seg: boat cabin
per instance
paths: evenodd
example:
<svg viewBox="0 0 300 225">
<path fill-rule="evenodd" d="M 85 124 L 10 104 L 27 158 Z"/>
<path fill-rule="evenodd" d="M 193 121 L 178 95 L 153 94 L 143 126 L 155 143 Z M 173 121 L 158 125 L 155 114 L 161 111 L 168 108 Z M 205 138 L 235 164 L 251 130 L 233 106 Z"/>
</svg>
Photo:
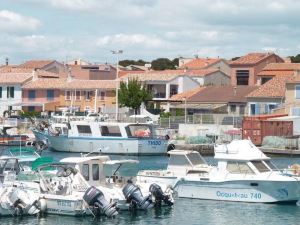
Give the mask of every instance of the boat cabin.
<svg viewBox="0 0 300 225">
<path fill-rule="evenodd" d="M 210 170 L 210 167 L 202 156 L 197 151 L 177 150 L 172 150 L 167 153 L 171 156 L 170 157 L 167 169 L 169 171 L 171 171 L 177 174 L 182 174 L 186 175 L 196 173 L 202 172 L 206 172 Z"/>
<path fill-rule="evenodd" d="M 136 160 L 110 160 L 109 156 L 88 156 L 86 157 L 70 157 L 60 160 L 60 162 L 65 163 L 72 165 L 81 173 L 84 178 L 90 185 L 95 186 L 99 186 L 100 183 L 104 184 L 105 183 L 110 182 L 106 179 L 112 177 L 112 182 L 115 182 L 116 176 L 117 178 L 117 173 L 120 168 L 123 164 L 135 164 L 139 162 Z M 113 173 L 109 176 L 105 173 L 105 169 L 104 166 L 106 165 L 116 165 L 117 167 Z"/>
<path fill-rule="evenodd" d="M 56 123 L 51 126 L 59 135 L 80 136 L 89 136 L 103 138 L 114 138 L 118 137 L 123 138 L 149 138 L 153 137 L 153 126 L 149 124 L 132 124 L 128 123 L 106 122 L 97 122 L 77 121 L 73 121 L 69 123 L 69 129 L 67 123 Z"/>
<path fill-rule="evenodd" d="M 218 167 L 219 171 L 224 171 L 224 173 L 228 174 L 259 175 L 257 174 L 267 173 L 278 170 L 275 165 L 271 162 L 269 157 L 268 157 L 260 150 L 249 140 L 236 140 L 226 145 L 217 145 L 215 148 L 215 158 L 218 162 Z"/>
</svg>

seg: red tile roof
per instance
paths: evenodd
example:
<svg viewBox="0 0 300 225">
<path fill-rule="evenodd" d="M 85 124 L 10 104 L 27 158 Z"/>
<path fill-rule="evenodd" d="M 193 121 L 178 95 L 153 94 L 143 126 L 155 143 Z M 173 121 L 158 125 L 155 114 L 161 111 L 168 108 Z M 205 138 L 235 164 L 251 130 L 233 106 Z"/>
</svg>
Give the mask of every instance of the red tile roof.
<svg viewBox="0 0 300 225">
<path fill-rule="evenodd" d="M 86 80 L 74 79 L 70 81 L 69 81 L 65 78 L 39 78 L 38 80 L 32 81 L 28 83 L 23 86 L 24 89 L 70 89 L 75 90 L 100 89 L 115 89 L 117 84 L 115 80 Z"/>
<path fill-rule="evenodd" d="M 217 86 L 217 87 L 213 86 L 211 87 L 207 87 L 204 89 L 198 92 L 192 96 L 188 99 L 189 102 L 202 103 L 219 103 L 238 102 L 247 102 L 246 96 L 251 92 L 258 88 L 256 86 Z"/>
<path fill-rule="evenodd" d="M 180 68 L 197 69 L 205 68 L 222 60 L 223 59 L 215 58 L 196 58 L 182 65 Z"/>
<path fill-rule="evenodd" d="M 283 98 L 285 95 L 285 84 L 287 80 L 291 78 L 291 76 L 277 76 L 279 77 L 275 77 L 269 81 L 262 85 L 257 89 L 247 95 L 247 98 Z"/>
<path fill-rule="evenodd" d="M 3 84 L 22 84 L 28 81 L 32 78 L 32 74 L 24 73 L 0 73 L 0 83 Z"/>
<path fill-rule="evenodd" d="M 261 62 L 271 56 L 273 56 L 276 54 L 272 53 L 250 53 L 246 55 L 239 58 L 238 59 L 231 62 L 230 65 L 234 66 L 245 65 L 253 65 Z M 281 61 L 283 62 L 282 58 Z"/>
<path fill-rule="evenodd" d="M 20 65 L 19 66 L 19 67 L 28 68 L 32 68 L 32 69 L 36 68 L 41 69 L 47 65 L 49 65 L 51 63 L 55 61 L 56 60 L 31 60 L 29 61 L 28 61 Z"/>
<path fill-rule="evenodd" d="M 171 96 L 172 97 L 168 100 L 175 101 L 183 101 L 183 100 L 185 97 L 188 102 L 188 99 L 197 93 L 203 90 L 206 87 L 198 87 L 196 88 L 191 90 L 178 94 Z"/>
<path fill-rule="evenodd" d="M 263 70 L 276 70 L 276 71 L 280 70 L 284 71 L 291 70 L 300 70 L 300 63 L 272 63 L 268 64 L 266 67 L 265 66 Z"/>
<path fill-rule="evenodd" d="M 281 76 L 289 76 L 294 74 L 294 71 L 290 70 L 264 70 L 260 72 L 256 75 L 261 76 L 276 76 L 274 77 Z"/>
</svg>

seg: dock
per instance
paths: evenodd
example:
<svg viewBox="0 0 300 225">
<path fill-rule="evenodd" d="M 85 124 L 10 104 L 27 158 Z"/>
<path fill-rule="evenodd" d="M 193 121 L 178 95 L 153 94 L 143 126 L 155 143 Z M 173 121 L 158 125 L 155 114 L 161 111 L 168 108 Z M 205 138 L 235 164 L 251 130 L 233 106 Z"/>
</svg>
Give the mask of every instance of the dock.
<svg viewBox="0 0 300 225">
<path fill-rule="evenodd" d="M 259 149 L 263 152 L 267 154 L 271 154 L 286 155 L 295 155 L 300 156 L 300 150 L 298 149 L 279 149 L 273 148 L 259 147 Z"/>
</svg>

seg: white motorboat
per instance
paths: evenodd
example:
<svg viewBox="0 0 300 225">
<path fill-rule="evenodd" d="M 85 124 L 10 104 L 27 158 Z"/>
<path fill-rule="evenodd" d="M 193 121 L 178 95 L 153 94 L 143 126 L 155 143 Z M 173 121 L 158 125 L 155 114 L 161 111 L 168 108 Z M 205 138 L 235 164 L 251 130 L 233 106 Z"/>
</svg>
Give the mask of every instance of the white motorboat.
<svg viewBox="0 0 300 225">
<path fill-rule="evenodd" d="M 150 124 L 122 123 L 116 122 L 104 122 L 82 121 L 71 121 L 68 123 L 57 123 L 50 125 L 42 126 L 39 124 L 32 130 L 37 140 L 37 141 L 46 140 L 50 147 L 56 151 L 77 152 L 92 153 L 90 152 L 109 154 L 122 154 L 145 155 L 153 155 L 166 154 L 168 149 L 168 141 L 166 137 L 158 136 L 155 135 L 155 127 Z"/>
<path fill-rule="evenodd" d="M 82 174 L 84 178 L 90 185 L 95 187 L 102 192 L 105 198 L 110 202 L 115 202 L 118 209 L 122 210 L 126 210 L 135 208 L 145 210 L 152 208 L 153 205 L 164 206 L 172 206 L 174 201 L 172 195 L 173 193 L 169 186 L 163 185 L 156 183 L 137 183 L 135 177 L 124 177 L 119 175 L 119 171 L 122 166 L 131 166 L 139 162 L 136 160 L 110 160 L 109 156 L 87 156 L 85 157 L 71 157 L 62 159 L 61 162 L 72 165 Z M 110 168 L 112 172 L 105 175 L 105 166 Z"/>
<path fill-rule="evenodd" d="M 34 215 L 38 213 L 39 213 L 38 202 L 38 197 L 28 190 L 23 190 L 22 188 L 16 187 L 7 187 L 4 186 L 0 187 L 0 217 L 3 216 L 13 216 L 30 215 Z"/>
<path fill-rule="evenodd" d="M 77 216 L 84 215 L 100 215 L 104 214 L 109 217 L 117 215 L 117 210 L 114 203 L 107 202 L 103 196 L 102 192 L 90 186 L 76 169 L 65 164 L 59 163 L 52 163 L 38 167 L 37 172 L 33 171 L 28 171 L 20 172 L 15 180 L 12 179 L 10 182 L 4 182 L 3 184 L 8 187 L 16 187 L 26 191 L 30 190 L 37 199 L 38 199 L 39 207 L 42 213 Z M 89 202 L 85 202 L 86 198 Z"/>
<path fill-rule="evenodd" d="M 161 171 L 140 171 L 137 177 L 139 182 L 161 182 L 172 185 L 177 192 L 179 197 L 228 201 L 253 202 L 271 203 L 284 202 L 297 202 L 300 198 L 300 178 L 285 170 L 278 170 L 275 165 L 271 163 L 270 158 L 264 154 L 249 140 L 236 140 L 228 144 L 215 146 L 215 158 L 217 161 L 217 166 L 208 166 L 198 152 L 190 151 L 180 151 L 178 150 L 170 151 L 170 158 L 167 170 Z"/>
</svg>

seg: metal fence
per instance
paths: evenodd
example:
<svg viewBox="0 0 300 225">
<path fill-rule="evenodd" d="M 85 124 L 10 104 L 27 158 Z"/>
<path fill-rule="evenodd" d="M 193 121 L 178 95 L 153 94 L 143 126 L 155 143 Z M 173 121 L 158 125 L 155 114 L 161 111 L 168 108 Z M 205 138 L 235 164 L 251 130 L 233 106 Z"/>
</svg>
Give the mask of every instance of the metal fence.
<svg viewBox="0 0 300 225">
<path fill-rule="evenodd" d="M 226 125 L 232 125 L 236 128 L 241 128 L 242 126 L 242 122 L 243 116 L 232 115 L 226 114 L 193 114 L 195 115 L 179 116 L 173 116 L 166 118 L 160 118 L 159 123 L 160 127 L 164 128 L 177 129 L 179 128 L 179 124 L 205 124 Z"/>
</svg>

